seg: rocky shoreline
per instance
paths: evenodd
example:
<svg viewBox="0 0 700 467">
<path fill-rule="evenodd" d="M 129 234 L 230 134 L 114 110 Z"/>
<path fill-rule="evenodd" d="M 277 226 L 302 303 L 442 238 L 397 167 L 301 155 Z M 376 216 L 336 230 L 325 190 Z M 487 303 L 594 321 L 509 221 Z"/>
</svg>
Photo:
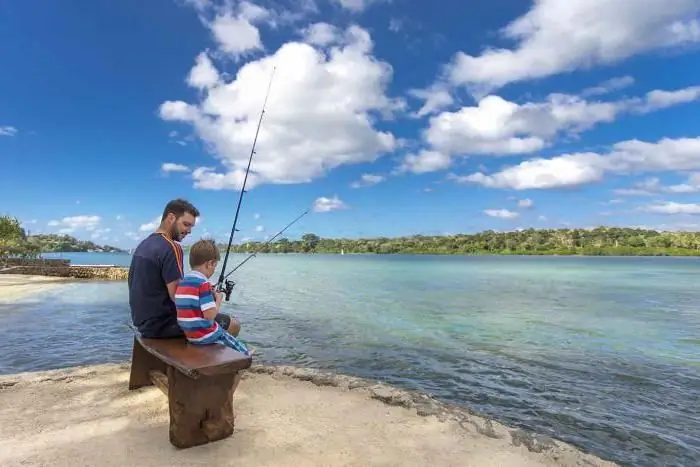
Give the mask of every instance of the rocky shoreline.
<svg viewBox="0 0 700 467">
<path fill-rule="evenodd" d="M 423 417 L 435 416 L 440 422 L 454 421 L 465 430 L 496 439 L 509 439 L 513 447 L 525 446 L 530 452 L 539 453 L 547 452 L 556 460 L 559 453 L 579 451 L 584 455 L 590 455 L 571 445 L 547 436 L 521 429 L 510 428 L 498 422 L 477 414 L 468 408 L 441 402 L 421 392 L 407 390 L 361 378 L 313 369 L 290 366 L 253 364 L 242 378 L 250 377 L 246 373 L 266 374 L 276 377 L 290 377 L 297 380 L 310 382 L 317 386 L 331 386 L 347 391 L 358 391 L 366 394 L 372 399 L 379 400 L 385 404 L 414 410 L 417 415 Z M 582 465 L 600 465 L 588 463 Z"/>
<path fill-rule="evenodd" d="M 58 277 L 79 279 L 109 281 L 126 281 L 128 278 L 128 268 L 111 265 L 54 265 L 38 264 L 36 265 L 26 265 L 10 266 L 0 269 L 0 274 L 5 274 L 31 276 Z"/>
<path fill-rule="evenodd" d="M 349 465 L 334 458 L 340 449 L 353 455 L 358 466 L 380 455 L 391 455 L 391 465 L 426 465 L 417 456 L 445 456 L 442 460 L 435 459 L 434 465 L 451 465 L 458 458 L 460 465 L 559 466 L 617 466 L 561 441 L 519 429 L 512 429 L 464 408 L 440 402 L 422 393 L 404 390 L 366 379 L 312 369 L 284 366 L 255 364 L 244 373 L 241 388 L 234 397 L 237 416 L 237 435 L 223 443 L 241 454 L 237 460 L 270 465 L 301 460 L 299 456 L 329 465 Z M 216 446 L 198 450 L 167 452 L 167 401 L 155 388 L 127 391 L 130 362 L 123 362 L 0 376 L 0 400 L 4 401 L 0 414 L 2 425 L 13 426 L 16 417 L 23 417 L 23 404 L 46 406 L 48 420 L 60 420 L 60 430 L 70 429 L 78 435 L 88 430 L 95 420 L 114 420 L 124 426 L 138 427 L 137 419 L 149 425 L 148 439 L 143 438 L 143 446 L 134 446 L 132 454 L 148 464 L 155 442 L 161 455 L 172 456 L 172 464 L 165 458 L 158 458 L 157 462 L 173 465 L 189 461 L 180 456 L 195 456 L 189 462 L 204 462 L 207 455 L 216 456 Z M 35 455 L 53 459 L 58 455 L 60 459 L 54 465 L 70 465 L 74 455 L 69 446 L 39 454 L 23 444 L 36 444 L 33 424 L 20 428 L 26 433 L 18 438 L 14 430 L 0 430 L 0 447 L 9 454 L 14 446 L 27 454 L 4 461 L 33 463 Z M 318 441 L 299 454 L 298 445 L 288 438 L 313 432 Z M 397 430 L 409 437 L 400 440 L 413 446 L 408 450 L 400 448 L 389 434 Z M 126 441 L 113 438 L 123 436 L 134 440 L 134 432 L 110 435 L 106 448 Z M 250 451 L 247 446 L 252 441 L 263 446 L 270 442 L 269 449 Z M 324 437 L 330 442 L 342 443 L 321 452 Z M 86 397 L 93 402 L 76 407 L 71 401 Z M 290 450 L 280 449 L 280 436 L 290 443 Z M 63 411 L 76 418 L 76 422 L 66 421 Z M 94 465 L 102 465 L 98 454 L 94 452 Z M 100 388 L 100 402 L 94 400 L 96 387 Z M 119 458 L 124 453 L 114 451 L 116 466 Z M 265 457 L 274 450 L 275 460 Z M 52 436 L 49 429 L 46 434 L 47 440 Z"/>
</svg>

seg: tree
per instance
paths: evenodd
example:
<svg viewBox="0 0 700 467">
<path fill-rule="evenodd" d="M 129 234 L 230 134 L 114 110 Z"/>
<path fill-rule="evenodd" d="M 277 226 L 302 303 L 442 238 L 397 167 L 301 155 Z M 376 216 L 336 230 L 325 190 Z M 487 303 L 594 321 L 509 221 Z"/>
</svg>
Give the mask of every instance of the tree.
<svg viewBox="0 0 700 467">
<path fill-rule="evenodd" d="M 38 256 L 40 252 L 40 248 L 36 245 L 28 242 L 26 233 L 22 227 L 20 221 L 14 217 L 6 216 L 0 216 L 0 259 L 5 259 L 13 257 L 22 258 L 34 258 Z"/>
<path fill-rule="evenodd" d="M 312 233 L 305 233 L 301 238 L 301 240 L 304 245 L 304 251 L 309 252 L 314 250 L 320 241 L 320 237 Z"/>
</svg>

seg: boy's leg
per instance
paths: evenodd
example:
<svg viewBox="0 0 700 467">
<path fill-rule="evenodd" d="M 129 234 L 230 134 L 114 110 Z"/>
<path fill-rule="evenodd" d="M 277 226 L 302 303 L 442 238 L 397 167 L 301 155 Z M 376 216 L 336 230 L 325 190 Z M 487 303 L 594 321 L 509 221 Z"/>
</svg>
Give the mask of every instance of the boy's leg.
<svg viewBox="0 0 700 467">
<path fill-rule="evenodd" d="M 218 313 L 214 319 L 222 328 L 226 330 L 235 337 L 237 337 L 240 331 L 241 327 L 239 323 L 228 315 L 222 313 Z"/>
</svg>

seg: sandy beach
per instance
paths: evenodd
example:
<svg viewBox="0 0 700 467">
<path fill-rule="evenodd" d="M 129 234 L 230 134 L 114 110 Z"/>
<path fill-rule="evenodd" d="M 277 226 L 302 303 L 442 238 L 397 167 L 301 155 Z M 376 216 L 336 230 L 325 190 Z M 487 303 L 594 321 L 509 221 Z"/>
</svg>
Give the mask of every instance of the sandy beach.
<svg viewBox="0 0 700 467">
<path fill-rule="evenodd" d="M 31 275 L 9 274 L 0 274 L 0 301 L 11 301 L 22 298 L 32 294 L 39 294 L 51 289 L 65 284 L 75 280 L 70 278 L 54 277 Z"/>
<path fill-rule="evenodd" d="M 307 466 L 364 466 L 371 465 L 394 466 L 594 466 L 615 465 L 583 453 L 563 443 L 515 430 L 434 401 L 426 396 L 407 392 L 355 378 L 287 367 L 253 367 L 246 372 L 234 399 L 236 425 L 233 437 L 218 442 L 185 450 L 177 450 L 168 442 L 168 409 L 166 397 L 154 386 L 127 391 L 129 363 L 123 363 L 5 376 L 0 376 L 0 465 L 103 466 L 143 465 L 148 466 L 194 465 Z"/>
</svg>

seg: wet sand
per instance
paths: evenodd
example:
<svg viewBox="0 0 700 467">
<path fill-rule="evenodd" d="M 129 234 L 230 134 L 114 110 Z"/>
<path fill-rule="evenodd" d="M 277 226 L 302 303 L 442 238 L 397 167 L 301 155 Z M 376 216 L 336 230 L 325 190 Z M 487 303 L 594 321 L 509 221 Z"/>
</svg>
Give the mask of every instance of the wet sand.
<svg viewBox="0 0 700 467">
<path fill-rule="evenodd" d="M 82 367 L 46 372 L 0 376 L 0 465 L 101 466 L 141 465 L 146 466 L 202 465 L 295 466 L 508 466 L 602 466 L 612 465 L 557 441 L 506 427 L 457 408 L 439 403 L 424 395 L 407 392 L 355 378 L 290 367 L 265 367 L 255 365 L 247 371 L 234 397 L 236 424 L 234 436 L 221 441 L 185 450 L 177 450 L 168 442 L 168 407 L 166 397 L 155 387 L 147 387 L 132 391 L 127 390 L 129 363 Z"/>
<path fill-rule="evenodd" d="M 10 302 L 19 299 L 32 295 L 37 295 L 53 288 L 61 286 L 76 280 L 71 278 L 55 277 L 32 275 L 8 274 L 0 274 L 0 301 Z"/>
</svg>

